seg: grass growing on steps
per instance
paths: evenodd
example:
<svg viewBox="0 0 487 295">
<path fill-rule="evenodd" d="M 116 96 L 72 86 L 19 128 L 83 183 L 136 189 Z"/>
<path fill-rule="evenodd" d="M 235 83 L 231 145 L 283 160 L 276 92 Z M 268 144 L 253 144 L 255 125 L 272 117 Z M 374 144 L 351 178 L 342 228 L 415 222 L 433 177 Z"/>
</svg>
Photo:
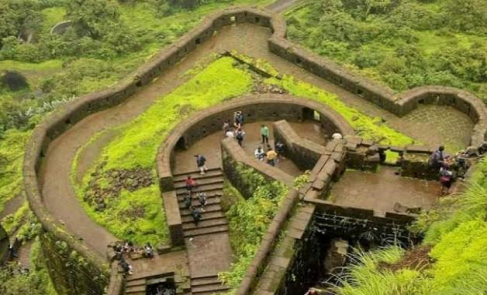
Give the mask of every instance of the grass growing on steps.
<svg viewBox="0 0 487 295">
<path fill-rule="evenodd" d="M 225 56 L 213 62 L 198 73 L 186 83 L 164 97 L 159 98 L 149 109 L 130 122 L 117 128 L 117 135 L 103 150 L 98 160 L 90 169 L 83 178 L 82 184 L 76 183 L 74 176 L 76 172 L 76 164 L 73 165 L 73 180 L 77 188 L 77 194 L 80 199 L 90 190 L 90 184 L 93 179 L 92 173 L 98 169 L 102 176 L 101 182 L 107 182 L 102 179 L 108 177 L 109 171 L 125 169 L 130 170 L 140 168 L 151 169 L 156 184 L 155 159 L 158 146 L 164 141 L 171 129 L 194 112 L 211 106 L 230 98 L 236 97 L 244 94 L 250 90 L 252 83 L 252 78 L 249 72 L 233 67 L 234 59 Z M 167 241 L 168 231 L 159 191 L 155 184 L 145 188 L 131 192 L 123 190 L 119 197 L 115 198 L 108 197 L 105 201 L 106 209 L 102 211 L 96 211 L 87 202 L 82 203 L 89 216 L 119 238 L 131 240 L 138 243 L 150 241 L 155 244 Z M 129 218 L 126 210 L 131 210 L 134 206 L 142 208 L 137 218 Z"/>
</svg>

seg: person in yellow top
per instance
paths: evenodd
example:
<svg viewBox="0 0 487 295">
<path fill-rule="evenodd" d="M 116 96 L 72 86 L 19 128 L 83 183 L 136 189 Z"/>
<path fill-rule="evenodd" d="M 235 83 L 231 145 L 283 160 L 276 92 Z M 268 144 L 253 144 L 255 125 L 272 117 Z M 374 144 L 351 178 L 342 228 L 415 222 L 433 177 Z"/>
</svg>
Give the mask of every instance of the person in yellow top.
<svg viewBox="0 0 487 295">
<path fill-rule="evenodd" d="M 275 161 L 277 157 L 277 154 L 272 148 L 268 150 L 266 154 L 267 159 L 267 163 L 273 166 L 275 166 Z"/>
</svg>

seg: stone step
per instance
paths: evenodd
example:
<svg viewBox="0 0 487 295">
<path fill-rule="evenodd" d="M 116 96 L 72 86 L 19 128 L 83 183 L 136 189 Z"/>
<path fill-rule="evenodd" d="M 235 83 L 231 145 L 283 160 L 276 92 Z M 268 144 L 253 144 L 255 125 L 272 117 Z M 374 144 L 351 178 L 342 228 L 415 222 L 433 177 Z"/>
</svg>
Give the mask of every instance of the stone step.
<svg viewBox="0 0 487 295">
<path fill-rule="evenodd" d="M 130 294 L 130 295 L 142 293 L 143 294 L 145 294 L 146 290 L 146 286 L 145 284 L 141 286 L 139 286 L 127 287 L 125 293 L 126 294 Z"/>
<path fill-rule="evenodd" d="M 208 171 L 203 175 L 201 175 L 199 171 L 190 172 L 185 174 L 181 174 L 175 175 L 173 177 L 173 181 L 174 183 L 181 182 L 185 182 L 187 176 L 190 176 L 198 181 L 204 179 L 214 177 L 218 177 L 223 176 L 223 171 L 219 168 L 213 168 Z"/>
<path fill-rule="evenodd" d="M 146 279 L 144 278 L 139 278 L 141 279 L 129 280 L 126 282 L 126 287 L 129 288 L 127 287 L 132 287 L 144 285 L 146 284 Z"/>
<path fill-rule="evenodd" d="M 207 204 L 204 208 L 205 212 L 203 213 L 206 213 L 222 211 L 222 209 L 219 203 L 209 204 L 208 202 Z M 186 209 L 183 205 L 183 207 L 184 208 L 180 209 L 180 214 L 182 217 L 186 216 L 190 216 L 191 214 L 190 210 Z M 198 208 L 199 208 L 199 203 L 195 202 L 194 201 L 194 205 Z"/>
<path fill-rule="evenodd" d="M 198 224 L 198 226 L 197 226 L 193 223 L 184 223 L 183 226 L 183 231 L 195 229 L 199 229 L 209 227 L 228 224 L 228 223 L 225 218 L 219 218 L 207 220 L 204 219 L 204 215 L 203 218 Z"/>
<path fill-rule="evenodd" d="M 188 230 L 184 230 L 184 237 L 187 238 L 196 236 L 205 235 L 216 233 L 228 232 L 228 225 L 226 224 L 221 224 L 223 225 L 219 225 L 210 227 L 200 228 L 196 228 Z"/>
<path fill-rule="evenodd" d="M 192 287 L 192 294 L 195 295 L 208 294 L 212 294 L 218 292 L 222 292 L 230 289 L 229 287 L 221 285 L 219 282 L 218 284 L 206 285 L 196 286 Z"/>
<path fill-rule="evenodd" d="M 200 222 L 209 220 L 221 218 L 225 218 L 225 216 L 222 211 L 212 212 L 208 212 L 204 211 L 206 212 L 202 212 L 202 218 Z M 186 216 L 183 216 L 182 219 L 183 224 L 189 223 L 193 223 L 194 221 L 192 216 L 190 215 Z"/>
<path fill-rule="evenodd" d="M 207 199 L 207 203 L 206 207 L 210 206 L 211 205 L 218 205 L 218 207 L 221 201 L 220 198 L 214 198 L 212 199 Z M 181 201 L 180 200 L 179 205 L 180 210 L 187 210 L 185 205 L 183 201 Z M 199 207 L 199 202 L 195 200 L 192 201 L 193 206 Z"/>
<path fill-rule="evenodd" d="M 208 202 L 210 199 L 220 198 L 222 196 L 222 192 L 220 193 L 217 191 L 213 192 L 215 193 L 206 193 L 205 192 L 206 196 Z M 177 196 L 179 202 L 184 202 L 184 200 L 187 194 L 186 193 Z M 192 196 L 192 200 L 194 201 L 198 201 L 198 197 L 196 193 L 193 193 Z"/>
<path fill-rule="evenodd" d="M 195 191 L 199 190 L 205 186 L 207 186 L 213 184 L 223 183 L 224 182 L 224 178 L 222 176 L 220 177 L 215 177 L 203 179 L 196 182 L 197 183 L 197 187 L 193 190 Z M 179 183 L 174 183 L 174 188 L 177 189 L 182 188 L 186 188 L 186 183 L 184 182 L 177 182 Z"/>
<path fill-rule="evenodd" d="M 218 276 L 207 276 L 205 277 L 192 277 L 191 280 L 191 285 L 192 287 L 205 285 L 220 284 L 222 284 L 221 283 L 218 278 Z"/>
<path fill-rule="evenodd" d="M 223 189 L 223 182 L 219 182 L 221 183 L 218 183 L 206 185 L 199 186 L 197 189 L 197 191 L 205 192 L 208 194 L 212 194 L 216 191 L 220 190 L 221 192 Z M 184 186 L 183 188 L 175 189 L 177 195 L 185 195 L 187 192 L 186 188 Z"/>
</svg>

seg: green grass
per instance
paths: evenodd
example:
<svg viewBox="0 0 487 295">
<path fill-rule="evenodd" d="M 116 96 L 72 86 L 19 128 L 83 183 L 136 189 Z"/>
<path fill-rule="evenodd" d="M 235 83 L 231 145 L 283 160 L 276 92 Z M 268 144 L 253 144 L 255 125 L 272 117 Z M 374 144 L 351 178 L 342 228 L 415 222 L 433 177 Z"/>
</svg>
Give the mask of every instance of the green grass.
<svg viewBox="0 0 487 295">
<path fill-rule="evenodd" d="M 487 161 L 483 160 L 477 166 L 474 174 L 466 190 L 461 194 L 443 198 L 434 210 L 423 213 L 415 225 L 414 230 L 425 230 L 425 239 L 422 243 L 433 246 L 429 254 L 433 262 L 429 268 L 418 270 L 400 269 L 394 272 L 378 267 L 383 251 L 378 251 L 362 255 L 357 263 L 348 268 L 348 275 L 343 278 L 343 286 L 337 288 L 337 294 L 343 295 L 354 294 L 372 295 L 379 294 L 449 295 L 472 294 L 487 294 L 487 254 L 485 250 L 487 246 Z M 385 251 L 398 251 L 393 249 Z"/>
<path fill-rule="evenodd" d="M 234 289 L 238 287 L 241 282 L 261 243 L 262 239 L 279 208 L 281 203 L 289 192 L 289 188 L 282 184 L 276 181 L 272 182 L 267 181 L 263 176 L 251 168 L 245 168 L 239 165 L 237 168 L 242 175 L 248 186 L 253 188 L 252 198 L 246 199 L 239 197 L 226 213 L 226 216 L 229 223 L 229 229 L 230 241 L 235 258 L 229 271 L 220 273 L 219 278 L 227 285 Z M 233 194 L 233 188 L 228 186 L 224 194 Z"/>
<path fill-rule="evenodd" d="M 1 168 L 0 173 L 0 212 L 3 211 L 5 202 L 13 198 L 22 192 L 22 168 L 24 149 L 25 144 L 30 136 L 31 132 L 24 132 L 11 129 L 12 130 L 7 131 L 4 137 L 0 142 L 0 164 Z"/>
<path fill-rule="evenodd" d="M 224 57 L 214 61 L 184 84 L 168 95 L 160 98 L 148 109 L 134 120 L 122 126 L 116 128 L 118 135 L 104 148 L 98 161 L 83 178 L 82 184 L 75 183 L 80 200 L 89 188 L 89 184 L 92 178 L 91 173 L 102 162 L 106 163 L 102 172 L 117 169 L 151 168 L 155 179 L 155 158 L 158 146 L 164 141 L 171 129 L 194 112 L 219 103 L 227 99 L 239 96 L 249 91 L 252 84 L 252 79 L 250 74 L 244 70 L 233 67 L 234 60 L 228 57 Z M 159 191 L 156 185 L 132 193 L 124 191 L 120 197 L 111 199 L 107 205 L 109 209 L 102 212 L 97 212 L 85 202 L 84 207 L 91 218 L 102 225 L 119 238 L 132 240 L 139 243 L 149 240 L 155 243 L 167 241 L 167 228 Z M 134 206 L 140 206 L 146 208 L 144 216 L 135 220 L 125 218 L 127 210 Z M 76 163 L 73 167 L 73 176 L 76 172 Z"/>
<path fill-rule="evenodd" d="M 61 7 L 50 7 L 52 8 L 47 8 L 42 10 L 42 14 L 44 19 L 42 25 L 42 33 L 46 34 L 50 32 L 51 28 L 58 23 L 59 23 L 65 20 L 65 16 L 66 12 L 65 8 Z"/>
</svg>

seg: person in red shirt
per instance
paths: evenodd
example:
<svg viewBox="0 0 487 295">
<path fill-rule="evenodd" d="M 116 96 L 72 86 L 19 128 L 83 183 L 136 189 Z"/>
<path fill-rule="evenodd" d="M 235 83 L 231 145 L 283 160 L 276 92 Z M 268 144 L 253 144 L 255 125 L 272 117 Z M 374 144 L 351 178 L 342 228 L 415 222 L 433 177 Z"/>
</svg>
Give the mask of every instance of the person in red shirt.
<svg viewBox="0 0 487 295">
<path fill-rule="evenodd" d="M 186 185 L 186 189 L 191 192 L 196 186 L 196 180 L 194 179 L 190 176 L 188 176 L 185 183 Z"/>
</svg>

